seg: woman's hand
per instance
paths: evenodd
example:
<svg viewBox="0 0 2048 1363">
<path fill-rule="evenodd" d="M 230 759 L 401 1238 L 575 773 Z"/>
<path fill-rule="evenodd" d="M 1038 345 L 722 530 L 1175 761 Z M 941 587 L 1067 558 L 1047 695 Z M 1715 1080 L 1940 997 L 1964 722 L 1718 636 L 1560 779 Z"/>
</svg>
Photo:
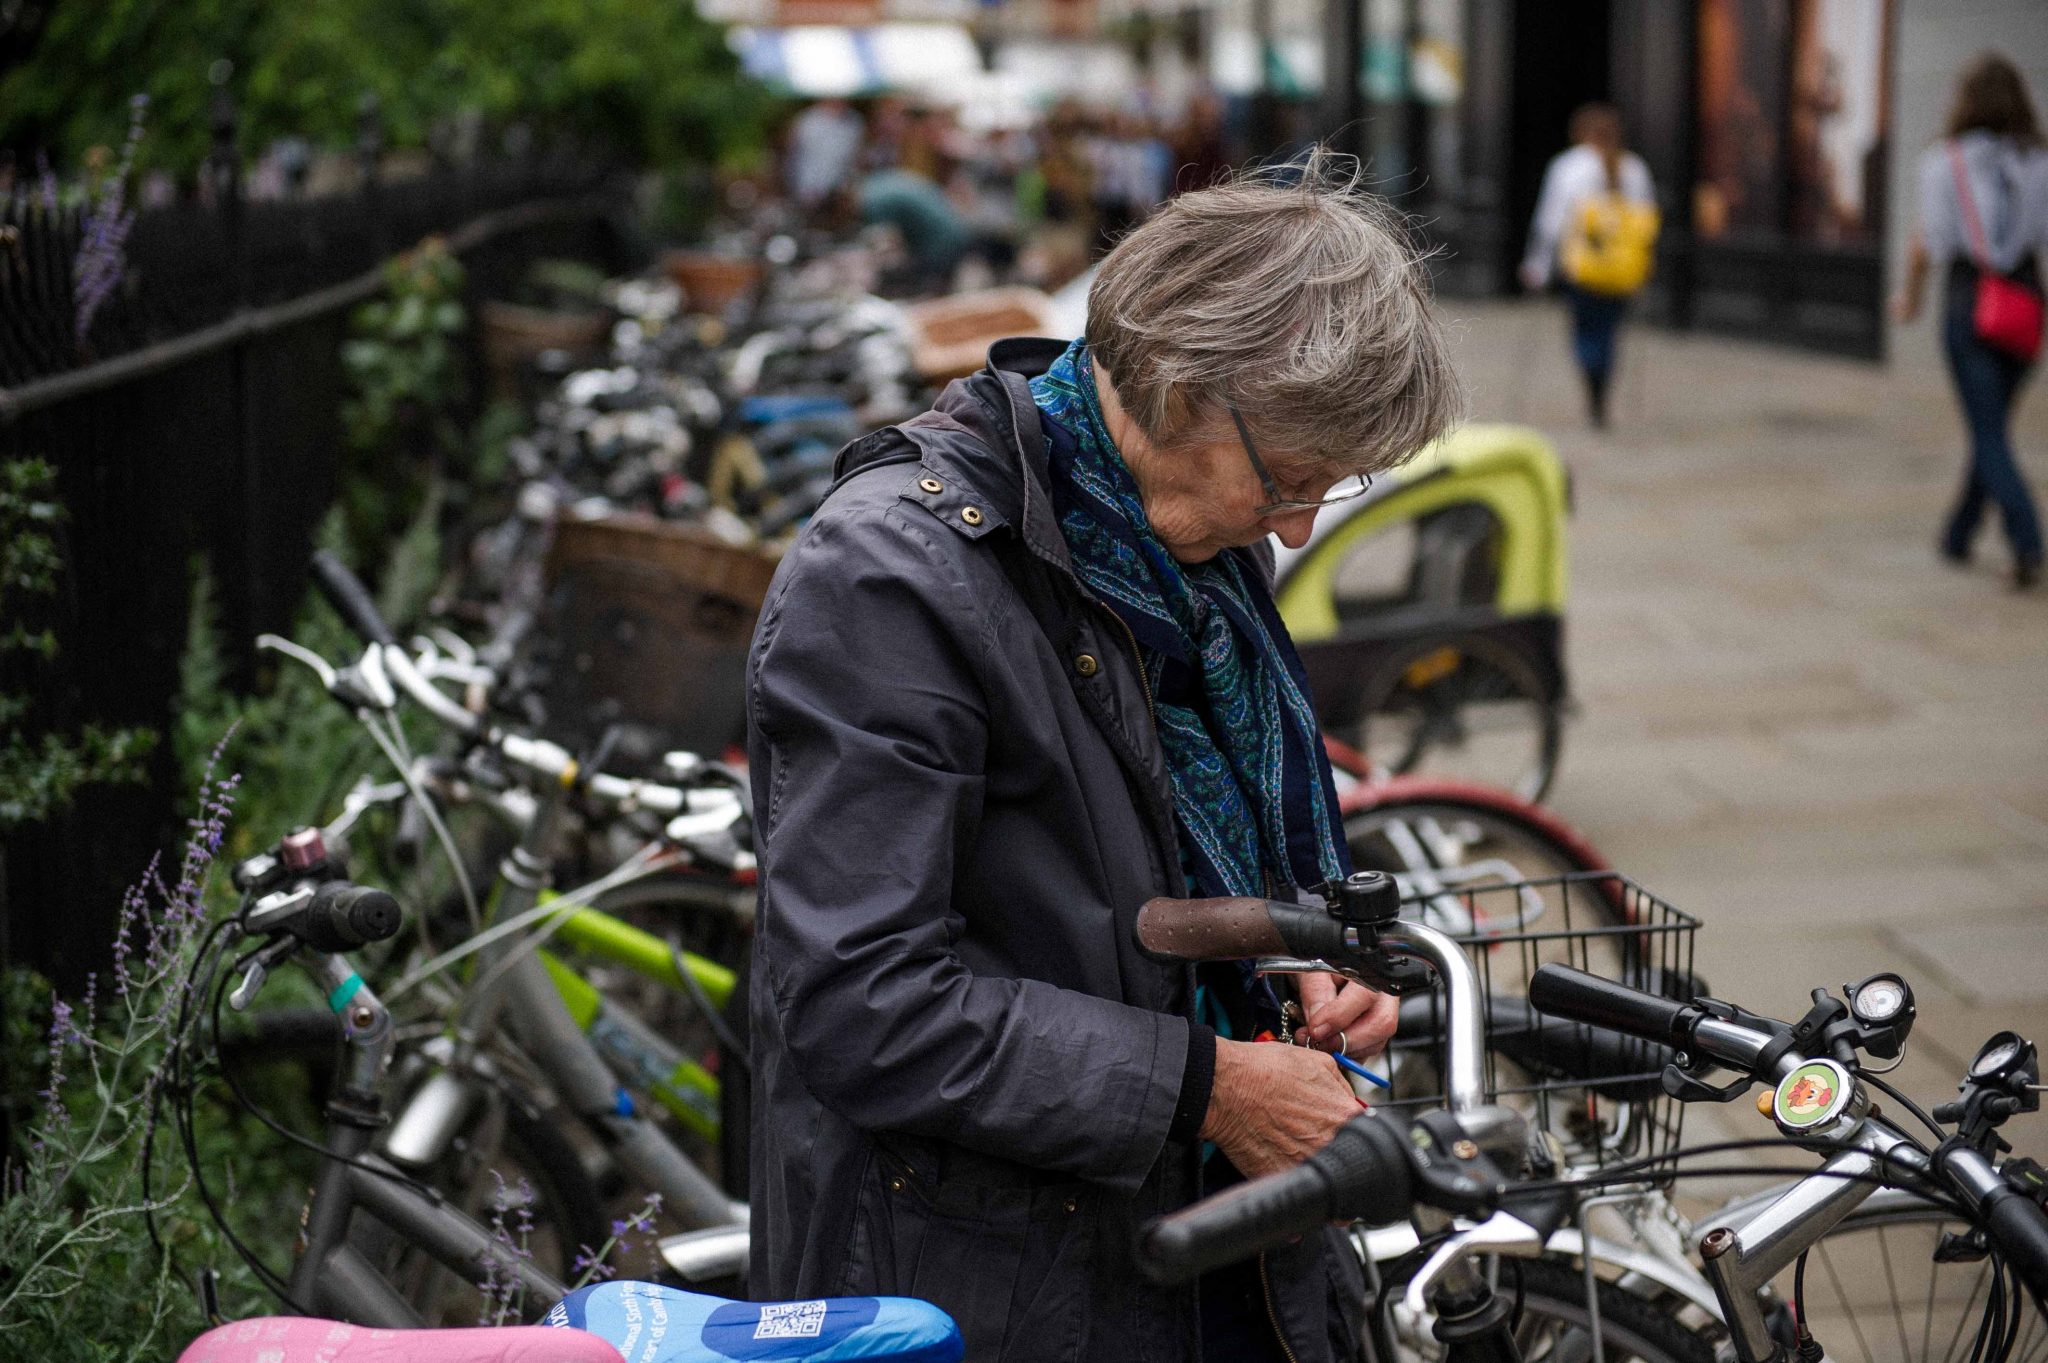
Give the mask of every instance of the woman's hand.
<svg viewBox="0 0 2048 1363">
<path fill-rule="evenodd" d="M 1209 1107 L 1200 1134 L 1217 1145 L 1243 1175 L 1250 1179 L 1295 1166 L 1326 1144 L 1342 1124 L 1361 1115 L 1361 1106 L 1335 1063 L 1321 1052 L 1276 1042 L 1248 1043 L 1219 1039 Z"/>
<path fill-rule="evenodd" d="M 1305 1017 L 1306 1041 L 1321 1050 L 1334 1051 L 1342 1044 L 1349 1056 L 1371 1055 L 1381 1050 L 1395 1033 L 1398 1017 L 1398 1000 L 1332 974 L 1301 975 L 1298 985 Z"/>
</svg>

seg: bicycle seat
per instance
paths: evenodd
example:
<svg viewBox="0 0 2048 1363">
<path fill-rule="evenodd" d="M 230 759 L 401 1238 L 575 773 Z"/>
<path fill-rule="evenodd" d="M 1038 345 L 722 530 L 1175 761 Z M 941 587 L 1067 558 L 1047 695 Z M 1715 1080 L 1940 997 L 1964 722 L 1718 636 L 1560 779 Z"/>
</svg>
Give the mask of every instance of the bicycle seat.
<svg viewBox="0 0 2048 1363">
<path fill-rule="evenodd" d="M 362 1327 L 324 1319 L 293 1317 L 258 1317 L 217 1327 L 196 1338 L 181 1354 L 177 1363 L 621 1363 L 619 1351 L 608 1341 L 593 1334 L 534 1326 L 399 1330 Z"/>
<path fill-rule="evenodd" d="M 548 1312 L 542 1324 L 587 1331 L 616 1347 L 627 1363 L 749 1363 L 770 1359 L 782 1363 L 959 1363 L 965 1347 L 955 1322 L 941 1309 L 920 1300 L 889 1297 L 857 1297 L 774 1303 L 736 1301 L 642 1282 L 602 1283 L 576 1290 Z"/>
</svg>

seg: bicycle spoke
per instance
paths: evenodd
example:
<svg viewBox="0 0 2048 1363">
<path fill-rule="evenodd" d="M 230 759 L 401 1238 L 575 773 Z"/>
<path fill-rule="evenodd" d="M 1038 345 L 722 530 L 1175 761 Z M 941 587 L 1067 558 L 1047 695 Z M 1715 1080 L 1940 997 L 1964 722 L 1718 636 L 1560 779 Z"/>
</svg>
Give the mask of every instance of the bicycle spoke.
<svg viewBox="0 0 2048 1363">
<path fill-rule="evenodd" d="M 1931 1358 L 1931 1337 L 1933 1326 L 1934 1303 L 1937 1284 L 1941 1275 L 1941 1265 L 1932 1261 L 1930 1254 L 1927 1294 L 1923 1327 L 1923 1343 L 1920 1358 L 1924 1360 Z M 1937 1238 L 1941 1233 L 1938 1224 L 1936 1231 Z"/>
<path fill-rule="evenodd" d="M 1876 1228 L 1880 1256 L 1884 1269 L 1889 1299 L 1893 1311 L 1895 1327 L 1899 1336 L 1902 1360 L 1910 1357 L 1908 1344 L 1895 1274 L 1886 1236 L 1886 1227 L 1880 1223 Z"/>
<path fill-rule="evenodd" d="M 1974 1318 L 1978 1293 L 1985 1289 L 1989 1278 L 1989 1259 L 1980 1264 L 1979 1272 L 1966 1305 L 1958 1321 L 1955 1334 L 1944 1354 L 1944 1363 L 1955 1358 L 1957 1350 L 1961 1343 L 1965 1328 Z"/>
<path fill-rule="evenodd" d="M 1858 1323 L 1855 1308 L 1849 1297 L 1823 1240 L 1812 1247 L 1819 1252 L 1823 1268 L 1830 1280 L 1844 1309 L 1844 1316 L 1862 1351 L 1864 1357 L 1876 1363 L 1879 1357 L 1871 1348 Z"/>
</svg>

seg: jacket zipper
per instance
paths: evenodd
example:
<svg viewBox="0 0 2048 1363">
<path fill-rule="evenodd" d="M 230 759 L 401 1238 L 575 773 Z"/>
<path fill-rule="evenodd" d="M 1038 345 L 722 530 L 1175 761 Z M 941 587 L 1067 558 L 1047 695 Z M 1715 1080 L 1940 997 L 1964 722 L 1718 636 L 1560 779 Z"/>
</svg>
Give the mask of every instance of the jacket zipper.
<svg viewBox="0 0 2048 1363">
<path fill-rule="evenodd" d="M 1266 1254 L 1262 1251 L 1258 1258 L 1258 1262 L 1262 1293 L 1272 1327 L 1283 1354 L 1289 1363 L 1299 1363 L 1280 1323 L 1269 1274 Z"/>
<path fill-rule="evenodd" d="M 1126 621 L 1104 602 L 1097 598 L 1093 602 L 1117 624 L 1130 645 L 1135 668 L 1139 678 L 1149 717 L 1156 728 L 1157 716 L 1153 697 L 1142 659 L 1142 655 L 1134 633 Z"/>
</svg>

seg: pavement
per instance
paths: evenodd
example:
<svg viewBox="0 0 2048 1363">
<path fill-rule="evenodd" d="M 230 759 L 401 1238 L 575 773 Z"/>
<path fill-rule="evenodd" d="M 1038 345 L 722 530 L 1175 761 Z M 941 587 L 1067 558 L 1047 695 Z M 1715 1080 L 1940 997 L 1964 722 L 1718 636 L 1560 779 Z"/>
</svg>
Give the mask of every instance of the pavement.
<svg viewBox="0 0 2048 1363">
<path fill-rule="evenodd" d="M 1546 303 L 1447 304 L 1475 418 L 1524 422 L 1550 434 L 1575 478 L 1568 655 L 1578 708 L 1550 803 L 1641 884 L 1703 920 L 1697 964 L 1716 992 L 1763 1013 L 1796 1018 L 1817 984 L 1835 988 L 1882 968 L 1904 973 L 1916 992 L 1920 1018 L 1897 1082 L 1926 1105 L 1945 1100 L 1983 1039 L 2008 1027 L 2048 1044 L 2048 591 L 2010 591 L 2003 537 L 1988 523 L 1971 570 L 1939 561 L 1933 544 L 1964 467 L 1964 434 L 1946 377 L 1919 342 L 1888 366 L 1641 327 L 1625 331 L 1611 430 L 1588 430 L 1559 308 Z M 2048 397 L 2021 405 L 2016 440 L 2035 487 L 2048 491 Z M 1689 1116 L 1688 1141 L 1769 1133 L 1747 1102 Z M 2008 1126 L 2021 1148 L 2048 1158 L 2048 1122 L 2036 1116 Z"/>
</svg>

